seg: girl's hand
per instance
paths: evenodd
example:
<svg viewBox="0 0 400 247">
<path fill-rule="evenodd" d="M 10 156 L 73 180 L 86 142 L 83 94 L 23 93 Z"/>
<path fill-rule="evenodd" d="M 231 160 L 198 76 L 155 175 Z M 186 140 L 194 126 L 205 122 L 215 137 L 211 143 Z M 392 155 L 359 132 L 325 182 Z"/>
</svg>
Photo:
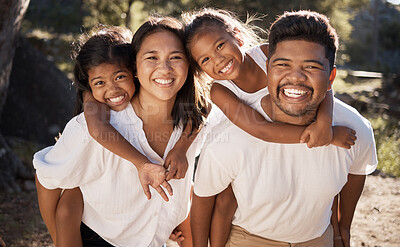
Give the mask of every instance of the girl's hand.
<svg viewBox="0 0 400 247">
<path fill-rule="evenodd" d="M 306 145 L 310 148 L 329 145 L 331 142 L 333 137 L 332 128 L 331 124 L 326 122 L 320 121 L 316 121 L 312 123 L 303 131 L 303 132 L 300 138 L 300 142 L 308 144 Z"/>
<path fill-rule="evenodd" d="M 166 158 L 164 163 L 164 167 L 169 170 L 169 172 L 166 178 L 167 182 L 168 181 L 172 179 L 181 179 L 185 177 L 186 172 L 188 168 L 188 163 L 186 155 L 186 152 L 184 152 L 179 149 L 172 148 L 174 149 L 171 149 Z"/>
<path fill-rule="evenodd" d="M 160 165 L 148 162 L 145 163 L 138 169 L 139 179 L 144 191 L 144 192 L 148 199 L 151 199 L 151 195 L 149 185 L 153 187 L 161 196 L 165 201 L 169 201 L 169 199 L 161 185 L 167 190 L 170 196 L 174 194 L 171 186 L 166 179 L 167 175 L 167 171 L 164 167 Z"/>
<path fill-rule="evenodd" d="M 347 127 L 343 126 L 334 126 L 332 127 L 333 133 L 333 139 L 331 144 L 348 149 L 349 149 L 354 145 L 357 138 L 356 135 L 356 131 Z"/>
<path fill-rule="evenodd" d="M 181 243 L 184 239 L 183 235 L 182 237 L 182 232 L 175 229 L 171 234 L 169 238 L 171 240 L 177 242 L 177 243 L 180 247 L 182 243 Z"/>
</svg>

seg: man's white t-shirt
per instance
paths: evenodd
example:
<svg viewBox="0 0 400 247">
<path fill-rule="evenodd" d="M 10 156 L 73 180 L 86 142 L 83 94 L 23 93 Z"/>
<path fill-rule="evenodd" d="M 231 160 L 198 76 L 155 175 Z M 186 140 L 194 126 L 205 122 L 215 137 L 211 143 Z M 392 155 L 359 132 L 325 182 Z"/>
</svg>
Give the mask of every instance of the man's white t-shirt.
<svg viewBox="0 0 400 247">
<path fill-rule="evenodd" d="M 148 200 L 145 195 L 139 181 L 136 167 L 131 163 L 110 152 L 94 140 L 89 134 L 84 116 L 82 113 L 68 122 L 61 137 L 55 145 L 44 149 L 35 154 L 33 162 L 40 183 L 47 189 L 80 187 L 83 195 L 84 207 L 82 221 L 108 242 L 116 246 L 162 246 L 166 241 L 174 228 L 187 218 L 190 207 L 190 197 L 196 147 L 200 142 L 195 140 L 187 152 L 187 158 L 189 165 L 186 175 L 184 179 L 169 181 L 174 193 L 169 202 L 165 202 L 157 192 L 151 187 L 152 199 Z M 150 146 L 143 130 L 143 123 L 129 103 L 127 108 L 119 112 L 111 111 L 111 124 L 139 151 L 145 155 L 154 163 L 162 165 L 166 156 L 181 136 L 182 128 L 175 128 L 170 138 L 163 157 L 159 156 Z"/>
<path fill-rule="evenodd" d="M 219 125 L 212 129 L 200 156 L 198 168 L 196 173 L 194 193 L 198 196 L 203 197 L 213 196 L 223 191 L 231 183 L 238 205 L 232 224 L 237 225 L 256 235 L 273 240 L 295 243 L 307 241 L 321 236 L 330 223 L 331 209 L 334 196 L 339 193 L 346 182 L 349 173 L 360 175 L 369 174 L 375 170 L 377 162 L 373 131 L 369 122 L 364 118 L 353 108 L 335 98 L 333 124 L 348 126 L 357 132 L 357 142 L 350 150 L 331 145 L 309 149 L 305 144 L 281 144 L 265 142 L 248 134 L 224 118 Z M 258 110 L 266 116 L 259 103 Z"/>
</svg>

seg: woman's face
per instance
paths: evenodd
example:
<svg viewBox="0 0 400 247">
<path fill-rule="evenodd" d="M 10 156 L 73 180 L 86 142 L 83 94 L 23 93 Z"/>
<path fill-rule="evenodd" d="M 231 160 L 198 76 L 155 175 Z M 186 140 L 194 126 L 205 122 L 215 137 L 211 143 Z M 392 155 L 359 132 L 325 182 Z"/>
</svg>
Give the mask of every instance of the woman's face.
<svg viewBox="0 0 400 247">
<path fill-rule="evenodd" d="M 140 97 L 150 97 L 154 99 L 165 101 L 170 101 L 174 102 L 176 97 L 177 93 L 185 83 L 187 77 L 189 65 L 182 42 L 174 33 L 164 30 L 149 34 L 143 41 L 140 48 L 136 56 L 136 60 L 137 76 L 141 86 L 139 93 Z"/>
</svg>

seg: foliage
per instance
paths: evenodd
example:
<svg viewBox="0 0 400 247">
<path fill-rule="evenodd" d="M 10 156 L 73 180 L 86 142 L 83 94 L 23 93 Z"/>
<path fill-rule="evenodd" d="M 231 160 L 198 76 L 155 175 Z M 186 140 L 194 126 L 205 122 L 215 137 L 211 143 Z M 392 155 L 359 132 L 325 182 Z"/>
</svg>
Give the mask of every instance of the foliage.
<svg viewBox="0 0 400 247">
<path fill-rule="evenodd" d="M 398 127 L 400 124 L 400 119 L 379 116 L 378 117 L 370 118 L 371 123 L 374 129 L 377 148 L 378 160 L 378 169 L 382 171 L 387 174 L 391 174 L 395 176 L 400 177 L 400 130 Z"/>
</svg>

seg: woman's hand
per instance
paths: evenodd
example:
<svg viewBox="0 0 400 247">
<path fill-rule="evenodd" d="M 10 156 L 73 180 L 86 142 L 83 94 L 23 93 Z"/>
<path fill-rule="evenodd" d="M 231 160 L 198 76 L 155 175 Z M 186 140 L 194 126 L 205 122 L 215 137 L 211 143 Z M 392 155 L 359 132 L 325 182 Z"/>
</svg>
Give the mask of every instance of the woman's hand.
<svg viewBox="0 0 400 247">
<path fill-rule="evenodd" d="M 145 163 L 138 169 L 139 179 L 144 191 L 144 192 L 148 199 L 151 199 L 151 195 L 149 185 L 153 187 L 161 196 L 165 201 L 169 201 L 169 199 L 161 185 L 167 190 L 170 196 L 174 194 L 171 186 L 166 179 L 168 171 L 161 165 L 150 163 L 150 162 Z"/>
</svg>

